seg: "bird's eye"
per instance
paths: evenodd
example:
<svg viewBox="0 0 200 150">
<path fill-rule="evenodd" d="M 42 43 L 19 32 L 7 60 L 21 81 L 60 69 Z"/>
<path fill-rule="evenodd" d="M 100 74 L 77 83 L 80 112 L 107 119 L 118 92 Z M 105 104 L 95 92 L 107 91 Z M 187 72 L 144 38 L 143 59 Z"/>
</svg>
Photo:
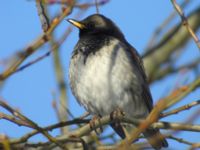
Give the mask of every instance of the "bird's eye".
<svg viewBox="0 0 200 150">
<path fill-rule="evenodd" d="M 93 29 L 94 28 L 94 24 L 92 23 L 88 23 L 87 26 L 88 29 Z"/>
</svg>

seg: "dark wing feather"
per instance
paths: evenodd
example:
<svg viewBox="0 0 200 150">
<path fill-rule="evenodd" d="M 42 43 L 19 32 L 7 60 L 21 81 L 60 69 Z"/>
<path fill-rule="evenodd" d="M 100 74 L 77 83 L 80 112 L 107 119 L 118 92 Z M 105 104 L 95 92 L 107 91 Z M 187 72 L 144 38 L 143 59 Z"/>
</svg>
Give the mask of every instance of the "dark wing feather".
<svg viewBox="0 0 200 150">
<path fill-rule="evenodd" d="M 147 79 L 144 69 L 142 60 L 136 50 L 128 43 L 126 43 L 127 49 L 127 50 L 131 52 L 131 56 L 134 57 L 130 60 L 133 61 L 135 65 L 138 69 L 138 70 L 140 73 L 142 77 L 144 82 L 142 84 L 142 89 L 143 89 L 142 93 L 143 99 L 144 99 L 146 104 L 147 104 L 147 109 L 148 107 L 149 113 L 151 111 L 153 107 L 153 103 L 152 99 L 148 85 Z M 121 125 L 116 123 L 112 123 L 110 124 L 111 126 L 119 136 L 123 139 L 126 137 L 123 129 Z"/>
<path fill-rule="evenodd" d="M 136 50 L 129 44 L 130 49 L 132 53 L 133 60 L 135 63 L 138 69 L 144 80 L 144 83 L 142 85 L 142 90 L 143 88 L 142 95 L 146 103 L 150 113 L 151 109 L 152 111 L 153 106 L 153 102 L 152 98 L 148 84 L 147 78 L 145 72 L 143 62 Z M 163 147 L 168 147 L 168 143 L 164 137 L 159 131 L 158 129 L 148 129 L 145 133 L 144 131 L 144 136 L 148 139 L 149 143 L 157 150 L 161 149 Z M 159 137 L 158 138 L 156 141 L 156 143 L 152 143 L 150 139 L 154 137 L 155 136 Z"/>
<path fill-rule="evenodd" d="M 132 55 L 133 59 L 132 61 L 136 64 L 135 65 L 138 69 L 138 70 L 140 73 L 144 81 L 142 84 L 142 90 L 143 88 L 142 95 L 144 99 L 146 104 L 147 104 L 147 108 L 149 109 L 149 113 L 152 109 L 153 107 L 153 102 L 152 98 L 148 84 L 147 76 L 146 76 L 144 68 L 143 62 L 140 56 L 136 50 L 128 43 L 127 42 L 128 48 L 129 46 L 128 51 L 129 49 Z"/>
</svg>

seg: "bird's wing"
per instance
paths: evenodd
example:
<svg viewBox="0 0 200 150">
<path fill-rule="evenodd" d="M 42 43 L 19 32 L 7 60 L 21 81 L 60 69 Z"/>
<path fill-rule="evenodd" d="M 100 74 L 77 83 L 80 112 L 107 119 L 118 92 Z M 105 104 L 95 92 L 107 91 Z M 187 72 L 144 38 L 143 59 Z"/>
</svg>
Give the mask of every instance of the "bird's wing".
<svg viewBox="0 0 200 150">
<path fill-rule="evenodd" d="M 142 84 L 142 97 L 144 98 L 145 102 L 146 103 L 150 113 L 151 109 L 152 111 L 153 106 L 153 102 L 152 98 L 148 84 L 147 76 L 146 76 L 144 68 L 143 62 L 140 56 L 136 50 L 128 43 L 129 47 L 128 50 L 130 50 L 133 58 L 132 60 L 135 65 L 138 69 L 138 71 L 139 71 L 141 75 L 144 80 Z"/>
</svg>

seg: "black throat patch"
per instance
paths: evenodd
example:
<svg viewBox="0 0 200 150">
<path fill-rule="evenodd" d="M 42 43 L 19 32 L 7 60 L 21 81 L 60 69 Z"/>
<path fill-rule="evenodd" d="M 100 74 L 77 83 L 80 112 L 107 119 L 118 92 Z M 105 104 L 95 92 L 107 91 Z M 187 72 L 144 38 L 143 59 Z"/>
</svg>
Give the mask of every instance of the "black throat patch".
<svg viewBox="0 0 200 150">
<path fill-rule="evenodd" d="M 77 44 L 74 49 L 72 57 L 74 57 L 76 55 L 81 53 L 84 57 L 84 64 L 86 63 L 87 59 L 88 56 L 93 54 L 94 56 L 96 52 L 100 50 L 103 46 L 105 46 L 109 45 L 110 41 L 112 38 L 113 37 L 102 35 L 98 35 L 100 36 L 94 35 L 96 36 L 84 36 L 80 38 Z"/>
</svg>

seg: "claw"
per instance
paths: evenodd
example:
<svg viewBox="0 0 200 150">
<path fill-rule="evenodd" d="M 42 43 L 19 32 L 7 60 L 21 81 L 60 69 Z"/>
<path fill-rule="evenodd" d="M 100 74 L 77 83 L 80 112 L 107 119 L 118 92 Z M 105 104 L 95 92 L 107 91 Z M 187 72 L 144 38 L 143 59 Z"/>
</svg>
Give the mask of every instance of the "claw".
<svg viewBox="0 0 200 150">
<path fill-rule="evenodd" d="M 90 121 L 90 124 L 89 122 L 91 130 L 94 130 L 96 134 L 99 134 L 103 132 L 103 126 L 102 128 L 101 119 L 100 121 L 101 117 L 99 115 L 95 115 Z M 96 126 L 95 128 L 95 123 L 97 119 L 100 125 L 100 129 L 99 127 L 100 131 L 101 132 L 98 132 Z"/>
<path fill-rule="evenodd" d="M 120 108 L 116 108 L 112 113 L 111 111 L 110 117 L 111 121 L 114 121 L 110 123 L 112 124 L 110 124 L 111 126 L 118 135 L 123 139 L 127 138 L 126 137 L 126 134 L 124 129 L 122 125 L 120 123 L 120 119 L 118 119 L 125 115 L 124 110 L 123 112 Z"/>
<path fill-rule="evenodd" d="M 111 120 L 114 120 L 116 124 L 116 125 L 120 125 L 120 122 L 119 117 L 126 115 L 124 114 L 126 113 L 119 108 L 118 108 L 116 109 L 112 112 L 111 112 L 110 116 Z"/>
</svg>

